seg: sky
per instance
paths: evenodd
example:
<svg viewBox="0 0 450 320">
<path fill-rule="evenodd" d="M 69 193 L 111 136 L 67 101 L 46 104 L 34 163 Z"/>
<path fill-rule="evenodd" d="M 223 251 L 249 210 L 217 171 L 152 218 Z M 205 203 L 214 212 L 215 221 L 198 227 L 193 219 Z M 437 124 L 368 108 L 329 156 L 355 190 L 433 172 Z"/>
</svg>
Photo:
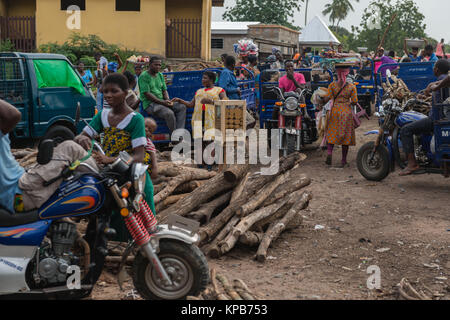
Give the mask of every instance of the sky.
<svg viewBox="0 0 450 320">
<path fill-rule="evenodd" d="M 450 18 L 450 0 L 415 0 L 421 13 L 425 15 L 426 33 L 430 36 L 439 40 L 444 38 L 446 43 L 450 43 L 450 24 L 443 22 Z M 350 13 L 346 20 L 341 23 L 341 26 L 351 30 L 350 26 L 354 25 L 359 26 L 364 9 L 368 6 L 371 1 L 369 0 L 360 0 L 359 4 L 353 1 L 353 4 L 355 11 Z M 308 19 L 309 22 L 315 15 L 319 15 L 324 21 L 330 24 L 327 18 L 323 18 L 322 12 L 326 4 L 331 2 L 331 0 L 309 0 Z M 235 0 L 225 0 L 225 4 L 224 8 L 218 7 L 213 8 L 212 21 L 223 21 L 222 16 L 227 6 L 231 6 L 235 4 Z M 304 4 L 303 4 L 300 12 L 297 13 L 294 18 L 294 25 L 304 27 L 305 17 Z"/>
</svg>

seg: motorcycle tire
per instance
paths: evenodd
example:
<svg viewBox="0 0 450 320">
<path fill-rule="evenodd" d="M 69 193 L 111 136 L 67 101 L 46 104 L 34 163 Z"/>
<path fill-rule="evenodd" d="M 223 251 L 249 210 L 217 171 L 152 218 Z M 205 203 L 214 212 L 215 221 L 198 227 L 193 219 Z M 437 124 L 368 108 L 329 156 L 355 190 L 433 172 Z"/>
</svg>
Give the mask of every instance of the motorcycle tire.
<svg viewBox="0 0 450 320">
<path fill-rule="evenodd" d="M 296 143 L 297 137 L 296 135 L 288 134 L 287 133 L 286 137 L 287 155 L 289 155 L 295 152 L 296 152 Z"/>
<path fill-rule="evenodd" d="M 359 171 L 363 177 L 370 181 L 381 181 L 385 179 L 389 174 L 390 170 L 390 162 L 389 153 L 387 149 L 384 145 L 380 145 L 377 149 L 376 153 L 374 157 L 375 163 L 370 165 L 369 159 L 376 143 L 372 142 L 367 143 L 359 149 L 357 156 L 357 166 Z"/>
<path fill-rule="evenodd" d="M 393 147 L 393 151 L 395 159 L 395 161 L 399 166 L 402 170 L 406 168 L 407 164 L 407 162 L 402 160 L 401 158 L 399 142 L 400 136 L 400 128 L 396 127 L 393 132 L 393 141 L 392 143 Z"/>
<path fill-rule="evenodd" d="M 133 282 L 135 287 L 138 292 L 144 299 L 153 300 L 177 300 L 184 299 L 188 296 L 197 296 L 206 288 L 210 281 L 208 263 L 204 255 L 197 246 L 171 240 L 162 240 L 160 243 L 160 250 L 158 256 L 174 284 L 171 288 L 163 285 L 152 264 L 139 252 L 135 259 L 133 267 Z M 173 272 L 167 270 L 172 267 Z"/>
<path fill-rule="evenodd" d="M 75 134 L 68 128 L 64 126 L 60 125 L 55 125 L 49 129 L 41 141 L 43 141 L 49 139 L 53 140 L 56 146 L 63 142 L 67 140 L 72 140 L 75 138 Z"/>
</svg>

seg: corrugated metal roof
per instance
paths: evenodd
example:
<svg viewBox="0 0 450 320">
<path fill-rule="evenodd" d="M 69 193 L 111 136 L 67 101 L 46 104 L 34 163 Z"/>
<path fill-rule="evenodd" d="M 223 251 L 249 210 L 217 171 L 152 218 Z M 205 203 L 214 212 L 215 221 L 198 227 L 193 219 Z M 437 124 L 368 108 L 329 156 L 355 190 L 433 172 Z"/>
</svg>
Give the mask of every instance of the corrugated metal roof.
<svg viewBox="0 0 450 320">
<path fill-rule="evenodd" d="M 240 22 L 218 21 L 214 21 L 212 22 L 211 23 L 211 33 L 214 34 L 247 34 L 249 25 L 255 25 L 260 23 L 258 22 Z"/>
</svg>

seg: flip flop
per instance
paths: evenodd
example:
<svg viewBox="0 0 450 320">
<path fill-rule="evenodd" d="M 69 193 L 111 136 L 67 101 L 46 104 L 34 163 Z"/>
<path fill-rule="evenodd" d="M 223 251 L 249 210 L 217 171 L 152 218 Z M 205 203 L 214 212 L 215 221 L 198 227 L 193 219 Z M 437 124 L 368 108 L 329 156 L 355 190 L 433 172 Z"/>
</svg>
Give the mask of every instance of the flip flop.
<svg viewBox="0 0 450 320">
<path fill-rule="evenodd" d="M 408 176 L 414 174 L 415 172 L 420 170 L 420 167 L 418 167 L 414 169 L 406 168 L 398 175 L 400 176 Z"/>
</svg>

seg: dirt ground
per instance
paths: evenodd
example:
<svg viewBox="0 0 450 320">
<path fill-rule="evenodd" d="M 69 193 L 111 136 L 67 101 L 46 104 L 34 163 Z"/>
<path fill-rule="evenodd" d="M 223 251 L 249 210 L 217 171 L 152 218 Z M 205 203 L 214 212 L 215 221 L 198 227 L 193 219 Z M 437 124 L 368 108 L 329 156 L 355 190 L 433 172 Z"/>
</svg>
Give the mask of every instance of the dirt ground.
<svg viewBox="0 0 450 320">
<path fill-rule="evenodd" d="M 296 171 L 297 175 L 306 174 L 313 179 L 308 189 L 313 192 L 314 197 L 304 215 L 303 227 L 283 233 L 269 250 L 269 258 L 263 265 L 253 259 L 256 251 L 243 247 L 237 247 L 221 259 L 209 259 L 209 265 L 232 280 L 238 278 L 244 280 L 250 288 L 266 299 L 359 299 L 399 299 L 396 287 L 402 278 L 407 278 L 413 286 L 434 299 L 450 299 L 450 231 L 450 180 L 438 175 L 425 175 L 406 177 L 399 177 L 397 172 L 392 173 L 384 182 L 376 183 L 367 181 L 358 172 L 355 161 L 358 148 L 375 137 L 364 137 L 363 132 L 377 128 L 377 120 L 365 121 L 357 132 L 357 145 L 349 151 L 350 168 L 327 167 L 324 163 L 326 155 L 321 149 L 307 152 L 308 158 Z M 93 294 L 91 299 L 122 299 L 131 293 L 132 283 L 128 282 L 124 292 L 120 291 L 113 276 L 105 271 Z M 381 290 L 368 290 L 367 283 L 369 266 L 379 266 L 381 280 Z M 334 158 L 335 166 L 339 163 L 341 149 L 336 149 Z"/>
</svg>

